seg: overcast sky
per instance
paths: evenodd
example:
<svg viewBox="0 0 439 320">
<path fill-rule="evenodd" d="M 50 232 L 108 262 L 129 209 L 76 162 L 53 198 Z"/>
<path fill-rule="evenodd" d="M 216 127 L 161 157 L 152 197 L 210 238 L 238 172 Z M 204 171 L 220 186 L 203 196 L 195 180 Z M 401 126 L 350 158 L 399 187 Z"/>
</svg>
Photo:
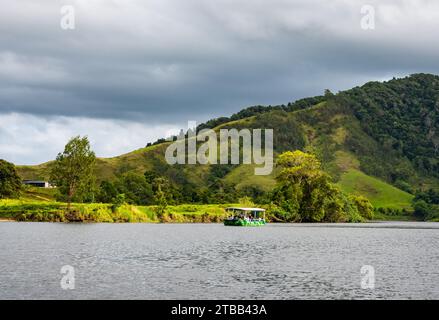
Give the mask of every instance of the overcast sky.
<svg viewBox="0 0 439 320">
<path fill-rule="evenodd" d="M 397 1 L 305 0 L 78 0 L 0 0 L 0 158 L 19 164 L 34 164 L 53 159 L 71 136 L 88 135 L 98 156 L 108 157 L 131 151 L 183 127 L 189 120 L 204 121 L 213 117 L 230 115 L 249 105 L 286 103 L 295 99 L 321 94 L 326 87 L 335 92 L 372 80 L 382 80 L 418 72 L 439 73 L 439 1 L 403 0 Z M 75 30 L 63 30 L 60 25 L 62 5 L 72 5 L 75 10 Z M 375 30 L 361 29 L 361 7 L 370 4 L 375 8 Z"/>
</svg>

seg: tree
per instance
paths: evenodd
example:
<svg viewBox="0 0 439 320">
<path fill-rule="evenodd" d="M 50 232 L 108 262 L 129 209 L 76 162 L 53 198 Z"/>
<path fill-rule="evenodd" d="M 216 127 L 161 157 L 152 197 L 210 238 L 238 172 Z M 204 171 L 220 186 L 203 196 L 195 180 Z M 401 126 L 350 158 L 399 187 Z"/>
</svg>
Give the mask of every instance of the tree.
<svg viewBox="0 0 439 320">
<path fill-rule="evenodd" d="M 4 160 L 0 160 L 0 199 L 7 198 L 19 198 L 22 188 L 22 183 L 21 179 L 18 174 L 14 165 Z"/>
<path fill-rule="evenodd" d="M 253 201 L 250 197 L 246 196 L 239 198 L 238 202 L 240 203 L 238 204 L 244 207 L 254 207 L 255 205 Z"/>
<path fill-rule="evenodd" d="M 159 175 L 154 171 L 150 171 L 148 170 L 144 172 L 144 176 L 147 182 L 147 183 L 152 184 L 155 178 L 159 177 Z"/>
<path fill-rule="evenodd" d="M 369 220 L 374 218 L 373 217 L 374 212 L 372 204 L 370 202 L 366 197 L 362 196 L 352 196 L 351 199 L 358 209 L 359 214 L 364 218 L 369 219 Z"/>
<path fill-rule="evenodd" d="M 277 186 L 273 192 L 273 201 L 277 208 L 277 212 L 283 214 L 286 221 L 300 221 L 311 222 L 328 221 L 332 222 L 341 221 L 359 221 L 372 217 L 372 206 L 366 198 L 362 197 L 351 197 L 347 196 L 340 191 L 337 186 L 332 183 L 329 175 L 322 171 L 320 161 L 313 155 L 298 150 L 293 152 L 286 152 L 280 155 L 277 162 L 280 171 L 276 178 L 277 182 Z"/>
<path fill-rule="evenodd" d="M 118 191 L 115 186 L 111 181 L 102 181 L 100 185 L 100 186 L 97 199 L 99 202 L 105 203 L 109 203 L 113 202 L 113 199 L 119 194 Z"/>
<path fill-rule="evenodd" d="M 426 191 L 417 191 L 413 200 L 416 201 L 422 200 L 429 204 L 438 204 L 439 206 L 439 192 L 434 190 L 435 189 L 429 189 Z"/>
<path fill-rule="evenodd" d="M 325 215 L 324 207 L 325 197 L 329 195 L 329 178 L 320 168 L 320 163 L 317 158 L 313 155 L 298 150 L 293 152 L 286 152 L 280 155 L 277 162 L 277 166 L 281 168 L 280 172 L 276 178 L 278 182 L 278 188 L 275 193 L 277 200 L 280 200 L 280 205 L 286 212 L 290 212 L 292 217 L 298 217 L 302 221 L 321 221 Z"/>
<path fill-rule="evenodd" d="M 290 182 L 295 183 L 300 183 L 313 180 L 325 175 L 320 169 L 321 165 L 320 162 L 314 155 L 305 153 L 299 150 L 292 152 L 286 152 L 280 155 L 277 162 L 277 166 L 282 169 L 276 179 L 281 182 L 284 183 Z"/>
<path fill-rule="evenodd" d="M 68 209 L 70 212 L 72 200 L 77 196 L 81 197 L 88 192 L 90 192 L 92 185 L 95 180 L 94 174 L 94 170 L 96 159 L 95 153 L 91 149 L 89 141 L 87 137 L 76 136 L 69 141 L 65 147 L 63 153 L 59 153 L 51 169 L 51 179 L 58 188 L 59 192 L 67 198 L 68 205 Z"/>
<path fill-rule="evenodd" d="M 424 220 L 428 220 L 439 221 L 439 192 L 433 189 L 430 189 L 425 191 L 417 191 L 415 196 L 412 202 L 412 206 L 414 210 L 414 216 L 420 218 Z"/>
<path fill-rule="evenodd" d="M 159 216 L 163 215 L 166 209 L 168 202 L 169 195 L 167 194 L 166 190 L 169 186 L 169 185 L 168 181 L 164 178 L 162 177 L 158 177 L 153 180 L 153 184 L 154 198 L 156 202 L 157 208 L 157 212 Z"/>
<path fill-rule="evenodd" d="M 115 183 L 117 191 L 124 194 L 128 203 L 142 205 L 149 205 L 152 203 L 153 197 L 152 187 L 150 183 L 148 183 L 144 176 L 137 174 L 133 172 L 128 172 L 120 177 Z"/>
<path fill-rule="evenodd" d="M 420 218 L 424 220 L 427 218 L 430 213 L 431 209 L 430 205 L 425 201 L 423 200 L 416 200 L 415 202 L 414 200 L 412 205 L 414 209 L 414 216 Z"/>
<path fill-rule="evenodd" d="M 119 207 L 120 207 L 126 203 L 126 201 L 125 194 L 118 194 L 117 196 L 112 199 L 113 203 L 112 207 L 112 212 L 115 213 Z"/>
<path fill-rule="evenodd" d="M 325 99 L 326 98 L 328 99 L 334 97 L 334 95 L 329 89 L 325 89 L 324 92 Z"/>
</svg>

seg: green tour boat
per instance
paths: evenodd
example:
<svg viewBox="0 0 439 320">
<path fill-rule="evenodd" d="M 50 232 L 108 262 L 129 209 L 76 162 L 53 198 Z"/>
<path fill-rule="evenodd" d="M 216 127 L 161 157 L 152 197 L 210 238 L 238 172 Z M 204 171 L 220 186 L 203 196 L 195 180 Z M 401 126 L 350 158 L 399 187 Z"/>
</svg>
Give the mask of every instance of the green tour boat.
<svg viewBox="0 0 439 320">
<path fill-rule="evenodd" d="M 265 209 L 257 208 L 228 207 L 230 208 L 226 208 L 226 211 L 230 213 L 230 216 L 224 220 L 224 226 L 262 226 L 266 224 L 265 215 Z"/>
</svg>

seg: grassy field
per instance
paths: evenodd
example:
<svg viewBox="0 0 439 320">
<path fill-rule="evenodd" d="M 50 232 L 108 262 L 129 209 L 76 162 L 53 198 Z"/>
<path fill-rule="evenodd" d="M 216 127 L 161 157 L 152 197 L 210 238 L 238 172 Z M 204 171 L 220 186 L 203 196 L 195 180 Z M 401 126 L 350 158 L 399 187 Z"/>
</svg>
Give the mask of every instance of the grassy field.
<svg viewBox="0 0 439 320">
<path fill-rule="evenodd" d="M 411 202 L 413 198 L 413 195 L 409 194 L 378 179 L 367 175 L 355 169 L 350 169 L 342 175 L 338 184 L 344 192 L 362 195 L 368 198 L 375 208 L 386 208 L 404 210 L 411 210 Z"/>
</svg>

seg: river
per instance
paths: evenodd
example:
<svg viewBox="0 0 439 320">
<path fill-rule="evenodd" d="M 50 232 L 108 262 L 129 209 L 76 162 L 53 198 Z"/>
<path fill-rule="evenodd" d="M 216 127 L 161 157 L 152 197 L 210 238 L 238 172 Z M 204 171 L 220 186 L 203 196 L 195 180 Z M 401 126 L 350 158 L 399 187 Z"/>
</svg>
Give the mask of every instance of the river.
<svg viewBox="0 0 439 320">
<path fill-rule="evenodd" d="M 226 227 L 220 224 L 83 224 L 0 222 L 0 299 L 295 299 L 439 299 L 439 223 L 405 222 L 388 222 L 357 224 L 269 224 L 263 227 Z M 72 266 L 68 271 L 61 272 L 62 266 Z M 65 283 L 66 275 L 71 279 L 67 289 Z M 361 273 L 362 266 L 369 266 L 366 273 Z"/>
</svg>

